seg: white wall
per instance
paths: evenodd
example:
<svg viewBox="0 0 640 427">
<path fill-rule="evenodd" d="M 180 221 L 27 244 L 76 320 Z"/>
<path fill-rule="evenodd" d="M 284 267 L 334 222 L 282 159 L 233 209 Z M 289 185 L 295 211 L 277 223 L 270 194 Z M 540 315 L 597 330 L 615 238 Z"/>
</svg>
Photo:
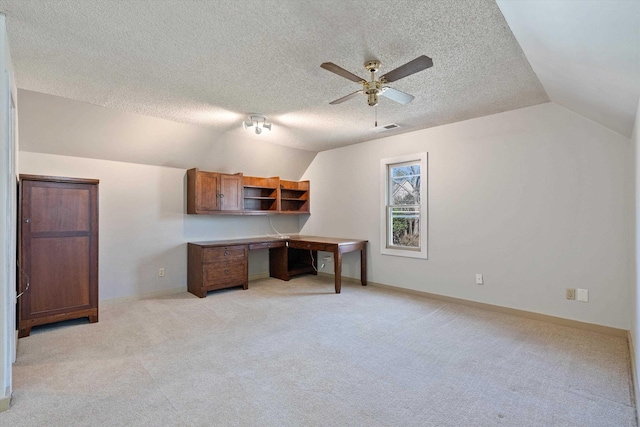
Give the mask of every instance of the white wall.
<svg viewBox="0 0 640 427">
<path fill-rule="evenodd" d="M 640 101 L 637 110 L 635 124 L 631 138 L 631 142 L 633 154 L 630 159 L 633 164 L 633 187 L 632 200 L 634 200 L 632 208 L 632 232 L 633 240 L 631 246 L 633 273 L 630 282 L 630 309 L 631 313 L 630 332 L 631 341 L 636 363 L 640 354 L 640 317 L 638 311 L 640 304 L 640 197 Z M 634 371 L 635 376 L 634 381 L 636 396 L 636 407 L 640 409 L 640 403 L 639 384 L 638 369 L 637 362 Z"/>
<path fill-rule="evenodd" d="M 15 359 L 15 307 L 16 289 L 15 285 L 16 269 L 16 219 L 17 215 L 16 198 L 16 156 L 18 148 L 12 102 L 16 105 L 16 90 L 6 29 L 5 15 L 0 13 L 0 173 L 0 310 L 0 411 L 8 409 L 10 399 L 12 391 L 12 377 L 11 366 Z"/>
<path fill-rule="evenodd" d="M 553 103 L 523 109 L 387 138 L 319 153 L 303 177 L 312 181 L 312 216 L 301 221 L 303 233 L 368 239 L 370 243 L 370 281 L 625 329 L 629 328 L 628 285 L 630 279 L 629 234 L 630 219 L 628 198 L 630 177 L 628 139 Z M 422 151 L 429 152 L 429 226 L 429 260 L 422 260 L 380 255 L 379 247 L 380 187 L 379 159 Z M 565 300 L 567 287 L 589 289 L 590 303 Z M 350 254 L 345 257 L 344 273 L 352 277 L 359 277 L 358 255 Z M 475 285 L 475 272 L 484 274 L 485 285 Z"/>
<path fill-rule="evenodd" d="M 142 295 L 182 288 L 186 291 L 187 269 L 187 242 L 244 237 L 273 234 L 267 216 L 209 216 L 187 215 L 185 201 L 186 169 L 156 166 L 26 152 L 20 152 L 19 173 L 90 178 L 99 179 L 99 295 L 101 300 Z M 268 252 L 264 251 L 251 251 L 249 275 L 268 272 Z M 281 232 L 294 233 L 299 231 L 298 220 L 295 216 L 272 216 L 273 225 Z M 165 268 L 166 277 L 157 277 L 160 266 Z"/>
<path fill-rule="evenodd" d="M 247 175 L 264 176 L 279 176 L 285 179 L 296 180 L 301 176 L 316 153 L 275 144 L 269 141 L 277 141 L 284 129 L 274 126 L 272 131 L 257 135 L 241 128 L 243 117 L 230 117 L 225 131 L 131 113 L 27 90 L 19 90 L 20 108 L 20 150 L 26 151 L 136 163 L 189 169 L 196 167 L 207 170 L 229 173 L 242 172 Z"/>
</svg>

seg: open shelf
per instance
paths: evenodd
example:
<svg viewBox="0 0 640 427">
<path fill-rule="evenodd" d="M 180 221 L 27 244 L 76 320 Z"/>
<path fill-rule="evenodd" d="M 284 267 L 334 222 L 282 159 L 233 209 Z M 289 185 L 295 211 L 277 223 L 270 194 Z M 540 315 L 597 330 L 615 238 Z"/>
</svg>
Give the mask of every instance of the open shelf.
<svg viewBox="0 0 640 427">
<path fill-rule="evenodd" d="M 244 211 L 251 211 L 254 213 L 276 213 L 278 210 L 278 187 L 279 177 L 266 178 L 245 176 L 243 179 L 243 205 Z"/>
<path fill-rule="evenodd" d="M 289 248 L 287 260 L 288 275 L 293 276 L 301 274 L 310 273 L 314 274 L 316 272 L 313 260 L 317 259 L 317 251 L 304 250 L 300 249 Z"/>
<path fill-rule="evenodd" d="M 292 181 L 280 180 L 280 211 L 284 213 L 309 213 L 309 181 Z"/>
</svg>

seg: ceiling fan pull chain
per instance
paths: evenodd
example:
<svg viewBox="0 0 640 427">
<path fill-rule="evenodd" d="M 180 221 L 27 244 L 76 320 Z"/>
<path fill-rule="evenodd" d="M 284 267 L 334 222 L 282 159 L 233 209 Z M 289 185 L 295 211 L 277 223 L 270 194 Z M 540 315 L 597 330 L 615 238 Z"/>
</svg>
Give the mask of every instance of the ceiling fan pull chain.
<svg viewBox="0 0 640 427">
<path fill-rule="evenodd" d="M 374 107 L 375 113 L 375 118 L 374 127 L 377 127 L 378 126 L 377 115 L 377 106 Z"/>
</svg>

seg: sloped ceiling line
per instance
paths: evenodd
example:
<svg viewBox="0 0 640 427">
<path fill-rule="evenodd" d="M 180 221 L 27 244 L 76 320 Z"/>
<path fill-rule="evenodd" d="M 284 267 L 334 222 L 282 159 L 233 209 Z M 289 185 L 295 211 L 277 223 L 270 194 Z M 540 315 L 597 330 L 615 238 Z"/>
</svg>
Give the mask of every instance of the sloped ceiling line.
<svg viewBox="0 0 640 427">
<path fill-rule="evenodd" d="M 345 1 L 279 0 L 266 3 L 260 0 L 187 2 L 181 0 L 108 2 L 101 0 L 0 0 L 0 10 L 7 15 L 8 31 L 19 88 L 160 118 L 210 127 L 231 140 L 257 139 L 309 151 L 320 151 L 390 135 L 372 132 L 374 114 L 363 96 L 335 106 L 328 103 L 358 89 L 356 84 L 320 68 L 321 63 L 331 61 L 358 75 L 365 76 L 364 62 L 373 59 L 381 60 L 383 74 L 423 54 L 434 59 L 434 67 L 393 83 L 393 88 L 416 96 L 412 103 L 404 106 L 383 98 L 378 107 L 378 123 L 398 123 L 402 127 L 392 132 L 401 133 L 543 103 L 550 101 L 494 1 L 481 0 L 406 0 L 395 4 L 392 11 L 381 1 Z M 252 112 L 267 115 L 274 124 L 272 132 L 258 136 L 242 129 L 241 122 Z"/>
<path fill-rule="evenodd" d="M 186 2 L 180 0 L 109 2 L 101 0 L 0 0 L 0 10 L 7 15 L 9 38 L 19 88 L 134 113 L 207 127 L 223 141 L 263 141 L 314 152 L 543 103 L 551 100 L 629 137 L 639 98 L 640 2 L 620 0 L 584 1 L 430 0 L 407 0 L 396 4 L 391 13 L 381 2 L 356 0 L 346 1 L 277 0 L 268 6 L 261 0 Z M 335 106 L 328 103 L 358 89 L 355 83 L 319 68 L 327 60 L 363 77 L 365 60 L 379 59 L 382 74 L 421 55 L 433 57 L 434 67 L 393 83 L 393 87 L 417 97 L 407 106 L 382 98 L 378 107 L 378 123 L 398 123 L 402 127 L 387 133 L 372 132 L 374 114 L 363 95 Z M 241 124 L 251 112 L 267 115 L 274 124 L 273 131 L 258 136 L 242 129 Z M 109 155 L 127 161 L 126 154 L 115 145 Z M 130 152 L 140 152 L 141 147 L 130 147 Z"/>
</svg>

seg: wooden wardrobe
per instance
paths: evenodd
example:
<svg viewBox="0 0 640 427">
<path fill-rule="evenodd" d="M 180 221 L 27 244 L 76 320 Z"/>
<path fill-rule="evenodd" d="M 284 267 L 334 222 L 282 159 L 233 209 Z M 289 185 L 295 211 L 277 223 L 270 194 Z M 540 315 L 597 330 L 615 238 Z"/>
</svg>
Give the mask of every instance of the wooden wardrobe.
<svg viewBox="0 0 640 427">
<path fill-rule="evenodd" d="M 98 180 L 30 175 L 20 175 L 19 189 L 18 288 L 18 321 L 19 337 L 28 337 L 33 326 L 88 316 L 90 323 L 98 322 Z"/>
</svg>

